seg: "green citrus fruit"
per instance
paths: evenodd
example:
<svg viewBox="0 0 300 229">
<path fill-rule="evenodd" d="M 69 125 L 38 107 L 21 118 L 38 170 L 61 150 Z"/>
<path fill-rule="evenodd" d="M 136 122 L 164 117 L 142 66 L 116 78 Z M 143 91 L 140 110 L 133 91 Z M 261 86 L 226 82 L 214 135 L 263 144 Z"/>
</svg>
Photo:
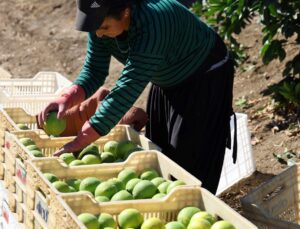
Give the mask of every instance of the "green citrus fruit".
<svg viewBox="0 0 300 229">
<path fill-rule="evenodd" d="M 167 194 L 168 193 L 173 189 L 178 186 L 186 185 L 185 184 L 185 182 L 180 180 L 178 180 L 171 182 L 172 183 L 168 186 L 167 190 Z"/>
<path fill-rule="evenodd" d="M 20 130 L 29 130 L 29 128 L 26 124 L 22 123 L 18 123 L 17 126 Z"/>
<path fill-rule="evenodd" d="M 86 154 L 88 155 L 83 156 L 81 160 L 82 161 L 87 165 L 96 164 L 100 164 L 101 162 L 101 161 L 100 157 L 92 154 Z"/>
<path fill-rule="evenodd" d="M 19 139 L 21 143 L 25 146 L 31 145 L 35 145 L 35 143 L 32 139 L 27 137 L 24 137 Z"/>
<path fill-rule="evenodd" d="M 170 222 L 165 225 L 166 227 L 166 229 L 186 229 L 186 228 L 182 223 L 175 221 L 171 221 L 173 222 Z"/>
<path fill-rule="evenodd" d="M 69 164 L 76 159 L 74 155 L 72 154 L 74 153 L 64 153 L 60 155 L 59 158 L 63 160 L 66 164 Z"/>
<path fill-rule="evenodd" d="M 165 229 L 165 226 L 163 221 L 157 218 L 150 218 L 146 220 L 142 223 L 141 229 Z"/>
<path fill-rule="evenodd" d="M 99 229 L 99 223 L 97 217 L 92 214 L 88 213 L 83 213 L 78 216 L 78 217 L 81 222 L 85 225 L 87 229 Z"/>
<path fill-rule="evenodd" d="M 117 226 L 117 224 L 112 215 L 105 213 L 101 213 L 98 218 L 99 225 L 99 229 L 103 229 L 107 227 L 116 228 Z"/>
<path fill-rule="evenodd" d="M 131 208 L 130 208 L 123 210 L 118 216 L 118 222 L 119 226 L 123 229 L 128 229 L 130 228 L 135 229 L 139 228 L 142 224 L 144 220 L 143 216 L 141 214 L 138 210 Z"/>
<path fill-rule="evenodd" d="M 65 130 L 66 126 L 66 120 L 64 119 L 57 119 L 57 112 L 55 111 L 53 111 L 48 113 L 46 119 L 44 123 L 44 127 L 43 127 L 45 131 L 48 135 L 58 136 Z"/>
<path fill-rule="evenodd" d="M 98 178 L 94 177 L 87 177 L 83 179 L 80 184 L 79 189 L 81 191 L 88 191 L 92 193 L 93 195 L 97 187 L 101 182 Z"/>
<path fill-rule="evenodd" d="M 124 183 L 126 185 L 128 181 L 134 178 L 138 178 L 137 174 L 136 173 L 133 169 L 125 168 L 124 170 L 120 171 L 120 173 L 118 175 L 118 179 Z"/>
<path fill-rule="evenodd" d="M 225 220 L 221 220 L 217 222 L 216 222 L 212 225 L 211 229 L 235 229 L 235 226 L 233 225 L 229 222 Z"/>
<path fill-rule="evenodd" d="M 189 224 L 191 219 L 194 214 L 197 214 L 195 213 L 202 211 L 199 208 L 191 206 L 187 207 L 186 207 L 182 209 L 181 209 L 177 216 L 177 221 L 178 221 L 185 225 L 186 227 Z"/>
<path fill-rule="evenodd" d="M 157 177 L 159 177 L 159 173 L 154 169 L 147 169 L 141 173 L 140 178 L 143 180 L 151 180 Z"/>
<path fill-rule="evenodd" d="M 44 175 L 47 179 L 48 180 L 52 183 L 56 181 L 58 181 L 58 180 L 57 176 L 51 173 L 44 173 Z"/>
<path fill-rule="evenodd" d="M 95 192 L 95 196 L 105 196 L 110 199 L 114 194 L 118 192 L 118 190 L 116 186 L 112 183 L 112 182 L 106 181 L 101 183 L 96 187 Z"/>
<path fill-rule="evenodd" d="M 111 201 L 129 200 L 132 200 L 133 198 L 132 193 L 131 195 L 128 191 L 124 190 L 122 190 L 116 193 L 112 196 Z"/>
<path fill-rule="evenodd" d="M 64 192 L 63 193 L 69 192 L 69 188 L 68 184 L 62 181 L 56 181 L 51 184 L 60 192 Z"/>
<path fill-rule="evenodd" d="M 137 183 L 133 189 L 132 193 L 135 200 L 136 199 L 143 199 L 152 198 L 157 192 L 157 188 L 151 181 L 145 180 L 141 180 L 141 181 Z"/>
</svg>

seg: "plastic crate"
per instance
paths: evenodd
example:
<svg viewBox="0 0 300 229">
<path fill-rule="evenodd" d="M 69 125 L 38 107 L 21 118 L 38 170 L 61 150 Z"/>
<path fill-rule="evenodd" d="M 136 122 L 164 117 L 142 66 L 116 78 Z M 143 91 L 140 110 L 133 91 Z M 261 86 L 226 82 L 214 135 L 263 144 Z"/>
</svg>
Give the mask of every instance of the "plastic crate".
<svg viewBox="0 0 300 229">
<path fill-rule="evenodd" d="M 1 79 L 0 84 L 0 107 L 21 107 L 25 109 L 28 113 L 32 114 L 36 114 L 42 110 L 49 102 L 51 100 L 58 96 L 59 93 L 65 88 L 71 85 L 71 81 L 70 81 L 60 74 L 56 72 L 39 72 L 37 75 L 30 79 L 23 79 L 25 78 L 17 79 Z"/>
<path fill-rule="evenodd" d="M 17 195 L 17 189 L 26 196 L 27 170 L 24 162 L 35 158 L 30 152 L 18 139 L 22 137 L 30 137 L 42 151 L 46 157 L 50 158 L 51 157 L 63 163 L 60 159 L 52 157 L 52 154 L 58 149 L 68 142 L 74 139 L 74 137 L 67 137 L 51 138 L 45 135 L 43 131 L 37 130 L 34 131 L 28 130 L 22 131 L 13 131 L 11 132 L 5 131 L 5 141 L 3 150 L 4 154 L 4 161 L 2 165 L 4 172 L 4 183 L 8 190 L 12 193 L 14 201 L 10 201 L 8 206 L 15 211 L 18 204 L 25 204 L 24 199 L 22 202 L 18 201 L 20 195 Z M 95 143 L 101 147 L 109 140 L 115 140 L 119 141 L 124 140 L 131 140 L 144 149 L 159 149 L 159 147 L 154 144 L 148 139 L 133 129 L 128 125 L 118 125 L 110 131 L 110 133 L 96 141 Z M 82 166 L 83 168 L 87 166 Z"/>
<path fill-rule="evenodd" d="M 32 78 L 21 78 L 5 79 L 1 79 L 0 84 L 0 89 L 6 92 L 9 96 L 40 95 L 45 95 L 49 94 L 50 95 L 57 94 L 66 87 L 72 85 L 71 81 L 57 72 L 49 72 L 43 71 L 38 73 Z"/>
<path fill-rule="evenodd" d="M 232 150 L 226 149 L 222 170 L 220 179 L 218 187 L 216 194 L 218 195 L 228 188 L 242 179 L 247 177 L 251 175 L 256 169 L 252 151 L 251 140 L 250 133 L 248 129 L 248 122 L 247 115 L 240 113 L 236 113 L 237 123 L 237 160 L 235 164 L 233 163 L 232 154 Z M 234 126 L 233 117 L 231 117 L 231 130 L 232 142 L 233 144 Z"/>
<path fill-rule="evenodd" d="M 256 224 L 259 228 L 268 229 L 300 229 L 300 165 L 299 163 L 290 167 L 283 172 L 267 181 L 267 182 L 259 186 L 241 199 L 242 208 L 245 216 Z"/>
<path fill-rule="evenodd" d="M 0 130 L 17 131 L 21 131 L 21 129 L 19 129 L 17 125 L 18 123 L 22 123 L 28 126 L 29 129 L 32 130 L 38 129 L 37 124 L 36 116 L 28 113 L 22 108 L 20 107 L 14 107 L 12 108 L 0 108 Z"/>
<path fill-rule="evenodd" d="M 86 227 L 78 220 L 77 216 L 82 213 L 87 212 L 92 214 L 107 213 L 111 214 L 116 218 L 121 211 L 127 208 L 134 208 L 140 211 L 144 218 L 156 217 L 167 222 L 176 220 L 179 211 L 186 206 L 195 206 L 212 214 L 216 214 L 220 218 L 230 221 L 237 229 L 257 229 L 257 227 L 250 222 L 208 191 L 200 187 L 184 187 L 182 186 L 170 192 L 168 196 L 161 199 L 153 200 L 140 200 L 133 202 L 128 201 L 107 203 L 98 203 L 86 195 L 66 194 L 57 197 L 59 207 L 56 211 L 57 223 L 58 221 L 57 228 L 68 229 L 82 229 Z M 61 209 L 60 205 L 63 205 L 63 211 L 59 210 Z"/>
<path fill-rule="evenodd" d="M 4 152 L 1 147 L 4 147 L 4 132 L 7 131 L 11 132 L 12 131 L 22 131 L 22 130 L 18 128 L 17 124 L 22 123 L 27 125 L 29 129 L 36 130 L 37 130 L 36 116 L 28 114 L 23 108 L 0 108 L 0 147 L 0 160 L 0 179 L 4 179 L 4 173 L 3 168 L 4 168 L 3 164 L 4 160 Z M 38 130 L 39 135 L 46 135 L 46 133 L 42 130 Z"/>
<path fill-rule="evenodd" d="M 150 150 L 146 151 L 141 151 L 133 153 L 129 156 L 125 162 L 115 163 L 108 163 L 97 165 L 93 165 L 70 167 L 63 164 L 58 160 L 54 158 L 44 159 L 37 159 L 27 162 L 28 185 L 27 186 L 27 203 L 32 209 L 35 204 L 29 202 L 37 198 L 35 195 L 38 190 L 42 192 L 45 198 L 46 202 L 41 201 L 39 197 L 42 206 L 48 206 L 41 209 L 48 209 L 50 219 L 53 207 L 51 206 L 57 195 L 63 194 L 54 188 L 48 180 L 44 177 L 43 173 L 54 173 L 60 180 L 75 179 L 82 179 L 86 177 L 96 177 L 103 181 L 117 176 L 119 172 L 126 168 L 132 168 L 139 174 L 147 168 L 153 168 L 160 172 L 161 176 L 169 180 L 178 179 L 184 181 L 187 186 L 201 186 L 201 182 L 196 178 L 163 154 L 155 150 Z M 57 222 L 48 221 L 48 225 L 55 225 Z M 44 215 L 43 211 L 38 211 Z M 133 202 L 136 200 L 130 200 Z M 38 210 L 36 209 L 36 215 Z"/>
<path fill-rule="evenodd" d="M 54 152 L 65 144 L 69 142 L 75 138 L 73 137 L 63 137 L 51 138 L 44 134 L 44 131 L 40 130 L 30 131 L 32 130 L 25 130 L 21 131 L 15 131 L 9 132 L 5 131 L 5 139 L 4 148 L 8 151 L 4 158 L 4 162 L 8 169 L 8 170 L 12 172 L 13 177 L 16 173 L 15 165 L 16 167 L 16 158 L 21 158 L 18 162 L 23 164 L 21 167 L 25 167 L 24 166 L 23 161 L 36 158 L 30 152 L 19 140 L 19 138 L 28 137 L 32 139 L 41 150 L 46 157 L 51 157 Z M 98 139 L 95 143 L 101 148 L 102 148 L 107 141 L 112 140 L 120 141 L 125 140 L 130 140 L 132 141 L 144 149 L 147 150 L 151 149 L 160 150 L 160 148 L 144 136 L 140 134 L 128 125 L 117 125 L 106 135 Z M 8 163 L 6 163 L 6 156 L 8 156 Z"/>
</svg>

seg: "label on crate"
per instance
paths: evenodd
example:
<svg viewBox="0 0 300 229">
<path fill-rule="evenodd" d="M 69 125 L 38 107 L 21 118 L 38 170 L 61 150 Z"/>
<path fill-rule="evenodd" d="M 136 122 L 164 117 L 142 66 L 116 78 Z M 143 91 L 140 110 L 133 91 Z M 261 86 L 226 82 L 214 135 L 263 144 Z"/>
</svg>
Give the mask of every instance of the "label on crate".
<svg viewBox="0 0 300 229">
<path fill-rule="evenodd" d="M 5 141 L 5 148 L 10 149 L 11 145 L 12 144 L 8 141 Z"/>
<path fill-rule="evenodd" d="M 9 208 L 8 203 L 5 201 L 3 201 L 2 208 L 3 223 L 3 227 L 6 228 L 20 228 L 17 220 Z"/>
<path fill-rule="evenodd" d="M 19 178 L 22 183 L 22 184 L 26 185 L 26 177 L 27 173 L 24 167 L 20 164 L 22 162 L 18 161 L 17 160 L 16 167 L 16 174 L 17 178 Z"/>
<path fill-rule="evenodd" d="M 47 204 L 44 199 L 40 197 L 41 194 L 37 194 L 36 192 L 35 205 L 35 211 L 41 216 L 43 220 L 47 223 L 48 221 L 49 212 Z"/>
</svg>

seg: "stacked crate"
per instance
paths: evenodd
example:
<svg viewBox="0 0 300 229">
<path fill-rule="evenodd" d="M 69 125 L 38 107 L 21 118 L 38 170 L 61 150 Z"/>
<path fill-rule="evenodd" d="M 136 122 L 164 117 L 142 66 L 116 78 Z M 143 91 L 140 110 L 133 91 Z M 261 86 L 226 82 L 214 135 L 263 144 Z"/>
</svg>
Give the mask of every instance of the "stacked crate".
<svg viewBox="0 0 300 229">
<path fill-rule="evenodd" d="M 4 135 L 5 131 L 22 131 L 19 128 L 17 124 L 22 123 L 26 125 L 29 129 L 39 131 L 37 132 L 41 135 L 45 135 L 44 131 L 42 130 L 38 130 L 37 127 L 36 117 L 33 115 L 29 114 L 22 108 L 0 108 L 0 145 L 3 146 L 3 147 L 0 147 L 0 179 L 3 180 L 4 178 L 5 163 L 4 158 L 4 149 L 2 148 L 5 147 L 4 142 Z"/>
<path fill-rule="evenodd" d="M 44 134 L 41 134 L 37 131 L 23 130 L 25 131 L 5 132 L 5 146 L 4 151 L 5 155 L 4 157 L 6 170 L 4 175 L 5 183 L 9 191 L 9 205 L 12 210 L 17 212 L 19 222 L 24 222 L 28 204 L 31 203 L 26 203 L 27 187 L 34 188 L 27 185 L 28 171 L 25 162 L 31 160 L 36 159 L 30 152 L 19 140 L 20 138 L 27 137 L 31 138 L 41 150 L 46 158 L 50 158 L 54 152 L 65 144 L 74 139 L 74 137 L 68 137 L 50 138 Z M 119 125 L 112 129 L 110 133 L 96 141 L 95 143 L 101 147 L 108 141 L 112 139 L 117 141 L 130 140 L 144 149 L 160 149 L 145 137 L 137 132 L 128 125 Z M 55 161 L 60 159 L 54 158 Z M 34 205 L 30 205 L 31 209 Z"/>
<path fill-rule="evenodd" d="M 61 93 L 63 89 L 71 85 L 71 81 L 66 78 L 60 74 L 56 72 L 39 72 L 32 78 L 26 79 L 22 78 L 6 79 L 0 79 L 0 107 L 21 107 L 25 109 L 28 113 L 32 114 L 36 114 L 42 110 L 44 106 L 48 104 L 50 100 L 54 99 L 56 97 Z"/>
<path fill-rule="evenodd" d="M 43 173 L 51 173 L 56 175 L 60 180 L 77 179 L 82 179 L 86 177 L 95 177 L 103 181 L 116 177 L 120 171 L 126 168 L 131 168 L 138 174 L 145 170 L 150 168 L 154 169 L 160 173 L 162 177 L 168 180 L 181 180 L 188 186 L 201 186 L 201 182 L 163 154 L 156 150 L 146 150 L 132 153 L 127 159 L 126 161 L 118 163 L 108 163 L 96 165 L 86 165 L 71 167 L 67 166 L 56 158 L 44 159 L 36 159 L 28 162 L 27 167 L 28 177 L 27 202 L 33 211 L 28 213 L 28 217 L 32 217 L 26 222 L 30 223 L 31 220 L 44 218 L 44 221 L 39 227 L 45 228 L 49 228 L 53 225 L 60 223 L 54 220 L 57 219 L 57 210 L 56 197 L 63 194 L 56 190 L 50 182 L 44 177 Z M 37 208 L 37 204 L 39 204 L 40 208 Z M 46 225 L 48 227 L 43 227 L 41 225 Z M 130 202 L 134 202 L 137 200 L 133 200 Z M 36 207 L 33 209 L 33 204 Z M 35 205 L 33 202 L 35 199 Z M 31 224 L 27 226 L 30 227 Z"/>
<path fill-rule="evenodd" d="M 11 198 L 11 193 L 7 189 L 10 183 L 12 182 L 10 174 L 11 174 L 4 157 L 6 149 L 5 150 L 4 135 L 5 131 L 20 131 L 16 123 L 24 123 L 32 130 L 37 128 L 35 117 L 34 115 L 38 113 L 50 100 L 56 97 L 67 87 L 71 85 L 71 81 L 60 74 L 56 72 L 39 72 L 34 77 L 26 79 L 20 78 L 9 79 L 0 77 L 0 173 L 1 185 L 4 185 L 4 189 L 1 192 L 2 196 L 1 207 L 5 220 L 2 220 L 5 228 L 17 228 L 17 225 L 22 226 L 22 224 L 18 224 L 16 213 L 15 214 L 16 209 L 12 209 L 13 198 Z M 41 130 L 36 132 L 41 135 L 46 134 Z M 4 174 L 5 173 L 9 176 L 5 179 Z M 3 182 L 4 178 L 6 182 Z"/>
<path fill-rule="evenodd" d="M 116 216 L 121 210 L 129 206 L 138 208 L 147 217 L 156 216 L 167 221 L 173 220 L 175 216 L 182 207 L 189 205 L 195 205 L 233 223 L 238 228 L 257 228 L 248 221 L 203 188 L 200 188 L 201 182 L 182 168 L 161 153 L 160 148 L 143 135 L 137 132 L 127 125 L 118 125 L 108 134 L 95 142 L 101 149 L 108 140 L 131 140 L 146 151 L 136 152 L 129 156 L 124 162 L 94 165 L 86 165 L 78 167 L 69 167 L 61 160 L 51 156 L 54 152 L 68 142 L 74 139 L 74 137 L 49 138 L 43 130 L 37 130 L 36 114 L 52 99 L 59 95 L 63 89 L 72 83 L 56 72 L 41 72 L 31 79 L 19 79 L 1 80 L 0 85 L 0 178 L 4 179 L 6 194 L 1 208 L 6 212 L 11 211 L 18 222 L 14 223 L 14 228 L 85 228 L 76 217 L 82 211 L 88 211 L 94 213 L 107 212 Z M 100 204 L 88 194 L 63 194 L 57 191 L 43 175 L 44 172 L 54 172 L 62 179 L 73 178 L 80 178 L 93 175 L 102 179 L 114 177 L 121 169 L 130 167 L 138 171 L 151 167 L 157 169 L 165 179 L 181 179 L 187 184 L 182 187 L 177 187 L 161 200 L 146 200 L 118 201 Z M 218 192 L 222 191 L 240 179 L 250 174 L 255 168 L 253 161 L 247 126 L 247 116 L 238 113 L 238 142 L 242 143 L 242 147 L 238 149 L 244 157 L 238 159 L 238 164 L 231 165 L 231 151 L 226 152 L 222 174 L 225 183 L 220 183 Z M 42 151 L 45 157 L 37 159 L 30 152 L 19 140 L 22 136 L 31 138 Z M 16 124 L 25 123 L 32 130 L 20 130 Z M 6 227 L 12 227 L 11 223 Z M 239 175 L 235 177 L 230 174 Z"/>
</svg>

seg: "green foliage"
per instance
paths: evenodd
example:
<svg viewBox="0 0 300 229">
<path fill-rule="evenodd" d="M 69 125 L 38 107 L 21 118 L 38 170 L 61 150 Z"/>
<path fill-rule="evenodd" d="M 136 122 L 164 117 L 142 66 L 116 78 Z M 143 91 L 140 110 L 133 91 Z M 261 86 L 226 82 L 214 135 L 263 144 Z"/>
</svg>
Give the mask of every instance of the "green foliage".
<svg viewBox="0 0 300 229">
<path fill-rule="evenodd" d="M 286 78 L 286 79 L 277 84 L 273 85 L 268 88 L 273 94 L 272 95 L 276 103 L 277 102 L 279 106 L 279 108 L 289 109 L 287 110 L 287 112 L 291 111 L 298 112 L 300 111 L 300 80 L 298 79 L 290 78 Z"/>
<path fill-rule="evenodd" d="M 235 37 L 235 35 L 240 34 L 247 24 L 249 24 L 255 15 L 259 15 L 262 26 L 263 42 L 260 52 L 263 62 L 266 64 L 277 58 L 282 62 L 286 57 L 285 45 L 290 37 L 295 36 L 295 46 L 300 43 L 300 0 L 267 0 L 263 1 L 257 0 L 207 0 L 205 1 L 199 0 L 192 6 L 192 10 L 198 15 L 206 19 L 206 20 L 212 27 L 217 28 L 219 34 L 229 42 L 231 50 L 236 60 L 240 61 L 244 60 L 245 56 L 243 52 L 242 46 Z M 283 74 L 286 76 L 293 76 L 300 75 L 300 53 L 287 63 Z"/>
<path fill-rule="evenodd" d="M 296 164 L 298 158 L 298 154 L 297 153 L 293 151 L 288 149 L 289 148 L 285 148 L 284 152 L 282 153 L 273 153 L 273 157 L 281 164 L 289 166 Z"/>
<path fill-rule="evenodd" d="M 242 97 L 238 99 L 235 103 L 236 106 L 241 108 L 242 109 L 246 109 L 250 107 L 250 106 L 247 99 L 244 97 Z"/>
</svg>

